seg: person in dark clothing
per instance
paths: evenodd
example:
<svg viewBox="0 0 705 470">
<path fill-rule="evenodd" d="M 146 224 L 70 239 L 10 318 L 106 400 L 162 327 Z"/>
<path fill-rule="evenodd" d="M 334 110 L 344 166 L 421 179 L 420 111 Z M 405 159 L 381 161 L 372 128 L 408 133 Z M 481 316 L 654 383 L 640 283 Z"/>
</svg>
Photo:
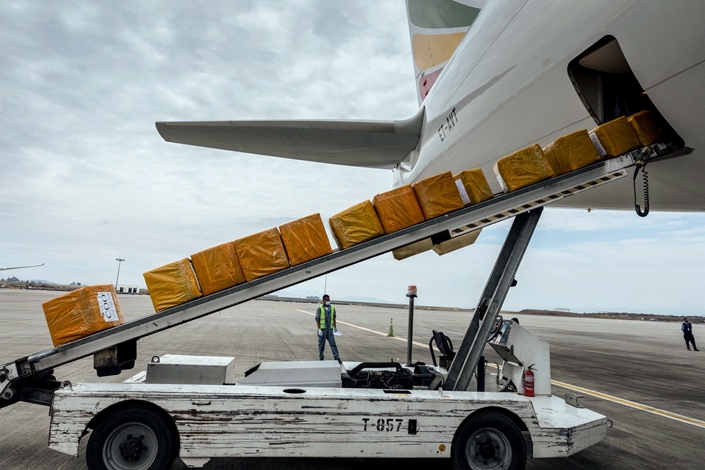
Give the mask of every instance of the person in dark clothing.
<svg viewBox="0 0 705 470">
<path fill-rule="evenodd" d="M 318 342 L 319 356 L 320 360 L 324 360 L 324 350 L 326 341 L 328 341 L 335 360 L 341 363 L 338 350 L 336 344 L 334 334 L 336 327 L 336 312 L 335 307 L 331 305 L 330 298 L 327 294 L 322 297 L 322 305 L 316 311 L 315 319 L 317 326 Z"/>
<path fill-rule="evenodd" d="M 685 317 L 684 322 L 681 327 L 682 332 L 684 333 L 684 337 L 686 344 L 687 349 L 691 351 L 689 343 L 692 343 L 694 351 L 699 351 L 695 343 L 694 337 L 692 331 L 692 324 L 689 322 L 687 317 Z"/>
</svg>

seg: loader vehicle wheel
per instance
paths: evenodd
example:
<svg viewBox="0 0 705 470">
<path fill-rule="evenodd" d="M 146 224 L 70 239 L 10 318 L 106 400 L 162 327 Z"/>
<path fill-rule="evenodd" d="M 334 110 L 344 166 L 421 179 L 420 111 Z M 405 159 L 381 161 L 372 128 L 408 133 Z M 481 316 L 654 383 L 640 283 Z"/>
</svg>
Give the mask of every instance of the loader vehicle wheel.
<svg viewBox="0 0 705 470">
<path fill-rule="evenodd" d="M 458 430 L 454 439 L 451 450 L 451 458 L 454 470 L 523 470 L 526 464 L 527 456 L 526 445 L 520 429 L 512 420 L 503 414 L 495 411 L 488 411 L 479 413 L 463 423 Z"/>
<path fill-rule="evenodd" d="M 178 437 L 176 433 L 160 414 L 147 407 L 135 406 L 119 409 L 105 418 L 92 432 L 87 448 L 86 462 L 89 470 L 168 470 L 172 465 L 178 453 Z"/>
</svg>

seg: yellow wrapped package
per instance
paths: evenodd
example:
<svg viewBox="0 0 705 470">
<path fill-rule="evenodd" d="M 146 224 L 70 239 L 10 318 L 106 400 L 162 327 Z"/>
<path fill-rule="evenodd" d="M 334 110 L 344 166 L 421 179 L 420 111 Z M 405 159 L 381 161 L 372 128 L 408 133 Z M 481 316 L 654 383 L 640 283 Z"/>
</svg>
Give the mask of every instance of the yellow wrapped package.
<svg viewBox="0 0 705 470">
<path fill-rule="evenodd" d="M 586 129 L 562 137 L 548 145 L 543 149 L 544 155 L 553 169 L 556 177 L 557 176 L 570 172 L 599 161 L 600 157 Z"/>
<path fill-rule="evenodd" d="M 464 205 L 454 179 L 451 172 L 447 172 L 429 177 L 417 182 L 412 185 L 425 217 L 427 220 L 444 215 L 455 210 L 462 209 Z"/>
<path fill-rule="evenodd" d="M 247 281 L 251 281 L 256 279 L 279 271 L 290 267 L 289 261 L 279 232 L 276 227 L 258 233 L 241 238 L 235 241 L 235 245 L 237 256 Z"/>
<path fill-rule="evenodd" d="M 639 141 L 642 146 L 650 145 L 657 142 L 661 136 L 661 128 L 656 117 L 652 111 L 646 110 L 635 113 L 627 118 L 627 119 Z"/>
<path fill-rule="evenodd" d="M 332 253 L 332 249 L 321 218 L 320 214 L 317 213 L 280 226 L 279 229 L 284 246 L 288 255 L 289 262 L 294 266 Z"/>
<path fill-rule="evenodd" d="M 492 198 L 493 194 L 481 168 L 466 170 L 454 175 L 455 182 L 460 194 L 462 200 L 465 206 L 473 205 Z"/>
<path fill-rule="evenodd" d="M 179 261 L 168 264 L 144 273 L 143 274 L 155 311 L 159 312 L 202 296 L 200 288 L 190 260 L 186 258 Z"/>
<path fill-rule="evenodd" d="M 483 229 L 478 229 L 471 232 L 463 234 L 442 242 L 433 246 L 433 250 L 440 256 L 444 255 L 457 250 L 474 244 L 482 230 Z"/>
<path fill-rule="evenodd" d="M 86 286 L 45 302 L 42 305 L 54 346 L 59 346 L 92 334 L 123 324 L 124 320 L 113 285 L 96 285 L 94 286 Z"/>
<path fill-rule="evenodd" d="M 191 261 L 203 295 L 208 295 L 233 286 L 246 282 L 245 277 L 236 255 L 234 242 L 228 242 L 202 251 L 191 256 Z"/>
<path fill-rule="evenodd" d="M 384 235 L 384 229 L 372 204 L 370 201 L 364 201 L 341 212 L 333 216 L 329 219 L 329 223 L 339 248 L 344 249 L 372 239 L 378 236 Z"/>
<path fill-rule="evenodd" d="M 384 229 L 385 233 L 389 234 L 411 226 L 426 220 L 413 188 L 408 185 L 376 195 L 373 199 L 373 204 L 377 214 Z"/>
<path fill-rule="evenodd" d="M 543 151 L 537 143 L 499 160 L 493 167 L 499 183 L 505 193 L 517 190 L 550 178 L 554 176 L 554 171 L 544 156 Z"/>
<path fill-rule="evenodd" d="M 392 251 L 393 257 L 397 260 L 402 260 L 430 250 L 434 247 L 433 243 L 430 237 L 425 239 L 424 239 L 394 250 Z"/>
<path fill-rule="evenodd" d="M 640 147 L 641 145 L 626 117 L 623 116 L 601 125 L 589 132 L 590 136 L 599 154 L 603 158 L 612 158 L 633 150 Z"/>
</svg>

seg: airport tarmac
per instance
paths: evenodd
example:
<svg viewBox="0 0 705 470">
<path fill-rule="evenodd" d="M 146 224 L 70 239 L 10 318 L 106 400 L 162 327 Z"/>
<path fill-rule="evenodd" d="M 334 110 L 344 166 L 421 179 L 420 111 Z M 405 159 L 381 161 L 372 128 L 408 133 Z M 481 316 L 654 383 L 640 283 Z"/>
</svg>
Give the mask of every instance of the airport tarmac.
<svg viewBox="0 0 705 470">
<path fill-rule="evenodd" d="M 606 440 L 567 459 L 529 460 L 528 469 L 696 469 L 705 467 L 705 352 L 686 351 L 678 323 L 649 322 L 516 315 L 521 324 L 551 344 L 552 379 L 562 383 L 591 390 L 629 401 L 631 406 L 590 396 L 583 398 L 583 405 L 615 421 Z M 56 371 L 57 379 L 75 382 L 122 381 L 144 369 L 151 356 L 169 353 L 236 356 L 236 377 L 242 377 L 244 371 L 262 361 L 291 360 L 316 360 L 317 354 L 313 304 L 263 301 L 252 301 L 173 329 L 139 340 L 137 367 L 118 376 L 99 379 L 94 374 L 91 357 L 62 367 Z M 0 469 L 85 469 L 85 449 L 89 436 L 83 439 L 79 459 L 47 449 L 49 418 L 45 407 L 21 403 L 0 410 Z M 337 309 L 340 330 L 344 333 L 337 340 L 342 359 L 351 361 L 406 359 L 407 311 L 400 309 L 339 305 Z M 0 364 L 52 346 L 40 303 L 56 296 L 56 292 L 3 290 L 0 294 Z M 447 460 L 237 459 L 218 459 L 207 463 L 206 469 L 328 469 L 451 468 Z M 414 321 L 414 341 L 426 345 L 433 329 L 444 331 L 458 346 L 467 327 L 471 314 L 465 312 L 416 310 Z M 121 295 L 119 300 L 127 321 L 153 312 L 149 297 Z M 414 360 L 431 361 L 427 346 L 414 346 Z M 696 324 L 695 337 L 705 346 L 705 326 L 699 331 Z M 386 337 L 391 317 L 394 321 L 395 338 Z M 564 395 L 569 389 L 554 385 L 553 394 Z M 173 469 L 187 468 L 178 461 Z"/>
</svg>

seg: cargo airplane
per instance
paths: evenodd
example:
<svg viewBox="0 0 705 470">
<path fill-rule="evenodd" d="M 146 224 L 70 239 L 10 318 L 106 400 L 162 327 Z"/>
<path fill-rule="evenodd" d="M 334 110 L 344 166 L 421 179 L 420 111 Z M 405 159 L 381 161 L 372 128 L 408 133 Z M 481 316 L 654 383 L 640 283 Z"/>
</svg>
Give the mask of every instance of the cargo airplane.
<svg viewBox="0 0 705 470">
<path fill-rule="evenodd" d="M 643 110 L 652 110 L 661 120 L 665 136 L 680 150 L 666 158 L 649 162 L 651 211 L 705 211 L 705 187 L 700 180 L 705 174 L 705 27 L 705 2 L 698 0 L 666 1 L 658 0 L 407 0 L 407 11 L 420 109 L 412 118 L 390 121 L 303 120 L 293 121 L 157 122 L 157 130 L 166 141 L 213 148 L 317 162 L 392 170 L 395 188 L 446 171 L 482 168 L 494 192 L 500 191 L 491 166 L 500 158 L 535 143 L 545 146 L 561 136 Z M 631 177 L 557 202 L 555 206 L 583 208 L 629 209 L 635 206 Z"/>
</svg>

